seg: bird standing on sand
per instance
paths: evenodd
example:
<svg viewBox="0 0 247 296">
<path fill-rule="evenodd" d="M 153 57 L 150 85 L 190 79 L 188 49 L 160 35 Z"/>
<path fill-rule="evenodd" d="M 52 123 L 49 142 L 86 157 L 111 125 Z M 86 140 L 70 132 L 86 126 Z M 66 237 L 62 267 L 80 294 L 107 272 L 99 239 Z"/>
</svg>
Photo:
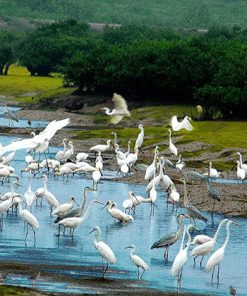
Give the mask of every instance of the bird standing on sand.
<svg viewBox="0 0 247 296">
<path fill-rule="evenodd" d="M 111 116 L 111 118 L 110 122 L 114 124 L 116 124 L 120 122 L 124 116 L 129 116 L 131 115 L 128 109 L 127 103 L 126 102 L 124 98 L 120 95 L 116 93 L 114 93 L 112 99 L 114 103 L 114 109 L 110 110 L 108 107 L 103 107 L 102 109 L 105 113 L 106 115 Z"/>
</svg>

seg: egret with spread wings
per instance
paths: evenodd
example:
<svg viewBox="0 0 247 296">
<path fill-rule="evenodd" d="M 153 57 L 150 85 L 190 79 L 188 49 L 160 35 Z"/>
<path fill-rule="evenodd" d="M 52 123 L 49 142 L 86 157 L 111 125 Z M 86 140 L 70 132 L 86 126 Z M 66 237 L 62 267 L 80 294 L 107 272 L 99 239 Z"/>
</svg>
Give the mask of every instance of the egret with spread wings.
<svg viewBox="0 0 247 296">
<path fill-rule="evenodd" d="M 111 116 L 111 118 L 110 122 L 114 124 L 116 124 L 120 122 L 124 116 L 129 116 L 131 115 L 128 109 L 127 103 L 126 102 L 124 98 L 120 95 L 116 93 L 114 93 L 112 99 L 114 103 L 114 109 L 111 110 L 107 107 L 103 107 L 102 110 L 104 110 L 105 114 L 109 116 Z"/>
</svg>

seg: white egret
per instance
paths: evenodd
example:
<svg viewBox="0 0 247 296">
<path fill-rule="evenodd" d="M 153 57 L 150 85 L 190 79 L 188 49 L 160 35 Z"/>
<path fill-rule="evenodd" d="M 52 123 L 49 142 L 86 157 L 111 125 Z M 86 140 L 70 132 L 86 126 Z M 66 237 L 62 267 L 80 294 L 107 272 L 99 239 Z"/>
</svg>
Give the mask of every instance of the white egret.
<svg viewBox="0 0 247 296">
<path fill-rule="evenodd" d="M 246 178 L 246 174 L 244 169 L 242 167 L 241 169 L 240 161 L 237 160 L 236 162 L 237 164 L 237 175 L 238 179 L 244 180 Z"/>
<path fill-rule="evenodd" d="M 172 142 L 172 141 L 171 137 L 172 133 L 171 129 L 169 129 L 169 148 L 170 152 L 176 156 L 177 156 L 178 152 L 177 148 L 176 147 Z"/>
<path fill-rule="evenodd" d="M 61 204 L 52 211 L 51 215 L 54 216 L 60 216 L 67 212 L 68 211 L 73 208 L 73 203 L 75 203 L 79 206 L 75 200 L 74 197 L 69 197 L 68 201 L 65 203 Z"/>
<path fill-rule="evenodd" d="M 89 154 L 87 153 L 81 152 L 77 154 L 76 157 L 76 162 L 79 162 L 85 160 L 89 157 Z"/>
<path fill-rule="evenodd" d="M 146 180 L 150 180 L 153 177 L 156 167 L 157 156 L 159 152 L 158 153 L 158 148 L 160 147 L 156 146 L 154 152 L 154 158 L 152 163 L 148 166 L 146 170 L 144 179 Z"/>
<path fill-rule="evenodd" d="M 94 245 L 97 250 L 102 258 L 102 262 L 103 272 L 102 277 L 104 277 L 106 272 L 108 268 L 108 262 L 112 264 L 115 264 L 116 262 L 116 258 L 111 248 L 104 242 L 100 240 L 101 234 L 101 230 L 99 226 L 95 226 L 90 232 L 91 233 L 95 231 Z M 104 269 L 103 260 L 104 259 L 105 259 L 107 263 L 106 267 Z"/>
<path fill-rule="evenodd" d="M 219 232 L 221 228 L 229 219 L 226 219 L 222 220 L 218 227 L 216 232 L 212 240 L 210 240 L 202 244 L 195 247 L 191 252 L 191 256 L 194 256 L 194 267 L 196 264 L 196 259 L 198 256 L 202 256 L 202 258 L 200 262 L 200 266 L 202 266 L 202 262 L 205 255 L 206 256 L 214 249 L 218 236 Z"/>
<path fill-rule="evenodd" d="M 44 181 L 44 197 L 45 197 L 47 201 L 50 206 L 50 216 L 52 212 L 52 208 L 57 208 L 59 205 L 59 203 L 54 194 L 49 191 L 48 192 L 47 183 L 48 180 L 46 175 L 41 176 L 43 177 Z"/>
<path fill-rule="evenodd" d="M 126 164 L 130 166 L 131 167 L 135 164 L 138 159 L 138 154 L 139 152 L 138 147 L 135 147 L 134 149 L 134 153 L 130 153 L 127 157 L 126 160 Z"/>
<path fill-rule="evenodd" d="M 140 279 L 142 279 L 142 277 L 145 271 L 147 271 L 149 268 L 148 264 L 141 258 L 137 255 L 134 254 L 135 250 L 136 250 L 136 246 L 135 245 L 131 245 L 127 247 L 126 248 L 126 249 L 130 249 L 129 255 L 132 262 L 137 266 L 138 270 L 138 280 L 139 278 L 139 268 L 142 268 L 143 270 L 142 275 L 141 273 Z"/>
<path fill-rule="evenodd" d="M 237 153 L 239 156 L 240 165 L 241 169 L 244 169 L 245 171 L 246 176 L 247 174 L 247 164 L 243 163 L 243 161 L 242 156 L 240 152 L 237 152 Z"/>
<path fill-rule="evenodd" d="M 127 158 L 130 153 L 131 149 L 131 142 L 129 139 L 128 144 L 128 148 L 126 152 L 124 154 L 126 158 Z"/>
<path fill-rule="evenodd" d="M 138 135 L 135 143 L 135 147 L 136 147 L 141 151 L 142 151 L 141 149 L 144 139 L 144 129 L 142 124 L 139 124 L 138 127 L 140 129 L 140 133 Z"/>
<path fill-rule="evenodd" d="M 235 224 L 235 225 L 239 226 L 239 224 L 231 220 L 229 220 L 226 225 L 227 236 L 226 237 L 224 244 L 211 255 L 206 265 L 206 271 L 208 272 L 212 270 L 213 269 L 211 280 L 213 281 L 214 271 L 216 266 L 218 266 L 217 281 L 218 283 L 219 281 L 219 279 L 220 265 L 224 258 L 225 250 L 227 245 L 229 241 L 230 235 L 230 230 L 229 228 L 231 223 Z"/>
<path fill-rule="evenodd" d="M 35 192 L 32 191 L 32 178 L 30 175 L 29 180 L 29 184 L 27 189 L 23 196 L 27 207 L 31 208 L 32 205 L 36 198 Z"/>
<path fill-rule="evenodd" d="M 178 161 L 177 161 L 175 166 L 177 171 L 182 171 L 184 169 L 185 165 L 185 163 L 182 159 L 182 157 L 180 153 L 179 157 Z"/>
<path fill-rule="evenodd" d="M 64 161 L 64 155 L 67 149 L 68 138 L 67 140 L 67 138 L 64 138 L 62 142 L 63 146 L 63 150 L 60 150 L 56 153 L 55 158 L 56 159 L 60 161 Z"/>
<path fill-rule="evenodd" d="M 1 164 L 4 165 L 10 165 L 13 160 L 15 156 L 15 151 L 12 152 L 7 155 L 2 157 L 1 160 Z"/>
<path fill-rule="evenodd" d="M 134 221 L 134 220 L 133 216 L 129 215 L 125 213 L 119 209 L 117 209 L 115 203 L 114 203 L 110 200 L 108 200 L 106 204 L 102 209 L 103 210 L 107 205 L 107 211 L 112 217 L 120 222 L 126 223 Z"/>
<path fill-rule="evenodd" d="M 10 152 L 19 150 L 24 149 L 35 150 L 39 152 L 43 150 L 43 147 L 47 147 L 47 144 L 55 134 L 57 131 L 66 126 L 70 123 L 70 119 L 69 118 L 57 121 L 55 120 L 49 123 L 45 129 L 37 135 L 36 135 L 32 138 L 22 140 L 14 142 L 8 145 L 0 147 L 0 155 L 2 155 L 7 152 Z"/>
<path fill-rule="evenodd" d="M 98 183 L 101 177 L 101 173 L 99 168 L 95 168 L 97 169 L 92 173 L 93 183 L 93 188 L 94 190 L 98 190 Z"/>
<path fill-rule="evenodd" d="M 127 103 L 126 102 L 124 98 L 120 95 L 116 93 L 114 93 L 112 99 L 114 103 L 114 108 L 115 109 L 111 110 L 107 107 L 103 107 L 102 109 L 105 113 L 106 115 L 111 116 L 111 118 L 110 122 L 114 124 L 118 124 L 122 119 L 125 116 L 129 116 L 131 115 L 128 109 Z"/>
<path fill-rule="evenodd" d="M 176 256 L 173 263 L 170 273 L 171 276 L 177 276 L 178 278 L 178 282 L 180 282 L 182 277 L 182 272 L 185 265 L 187 261 L 188 253 L 189 248 L 191 243 L 191 236 L 189 232 L 190 229 L 194 227 L 194 226 L 190 224 L 190 225 L 184 227 L 184 231 L 182 240 L 179 252 Z M 186 231 L 188 238 L 188 240 L 185 248 L 183 248 L 185 232 Z"/>
<path fill-rule="evenodd" d="M 95 199 L 91 201 L 86 210 L 83 216 L 79 217 L 71 217 L 65 218 L 61 220 L 58 222 L 59 226 L 62 225 L 66 228 L 70 228 L 71 234 L 72 239 L 73 239 L 74 233 L 75 228 L 76 228 L 82 224 L 88 216 L 89 212 L 90 209 L 92 205 L 96 203 L 103 204 L 103 203 Z"/>
<path fill-rule="evenodd" d="M 24 225 L 26 222 L 27 226 L 27 231 L 25 236 L 25 240 L 26 240 L 28 233 L 28 227 L 29 225 L 32 229 L 34 234 L 34 241 L 36 241 L 35 232 L 34 228 L 37 229 L 39 229 L 39 223 L 35 216 L 29 211 L 27 209 L 23 209 L 22 206 L 22 202 L 20 202 L 19 205 L 19 214 L 21 218 L 24 222 Z"/>
<path fill-rule="evenodd" d="M 209 162 L 209 168 L 208 172 L 203 174 L 204 176 L 213 177 L 211 178 L 216 178 L 220 177 L 220 174 L 222 173 L 218 172 L 215 168 L 212 168 L 212 162 Z"/>
<path fill-rule="evenodd" d="M 200 245 L 212 240 L 212 238 L 206 235 L 197 235 L 193 238 L 193 242 L 192 240 L 191 245 Z"/>
<path fill-rule="evenodd" d="M 9 209 L 12 205 L 13 201 L 13 197 L 9 197 L 11 198 L 5 200 L 0 203 L 0 229 L 2 229 L 3 221 L 3 214 L 9 210 Z"/>
<path fill-rule="evenodd" d="M 172 128 L 173 131 L 178 131 L 182 129 L 185 129 L 189 131 L 193 130 L 193 127 L 190 122 L 191 118 L 187 116 L 185 116 L 183 120 L 180 122 L 178 121 L 177 116 L 172 116 L 171 121 L 170 119 L 170 124 Z"/>
<path fill-rule="evenodd" d="M 90 151 L 95 152 L 93 153 L 100 152 L 104 152 L 110 149 L 111 140 L 107 140 L 106 145 L 102 144 L 96 145 L 90 148 Z"/>
</svg>

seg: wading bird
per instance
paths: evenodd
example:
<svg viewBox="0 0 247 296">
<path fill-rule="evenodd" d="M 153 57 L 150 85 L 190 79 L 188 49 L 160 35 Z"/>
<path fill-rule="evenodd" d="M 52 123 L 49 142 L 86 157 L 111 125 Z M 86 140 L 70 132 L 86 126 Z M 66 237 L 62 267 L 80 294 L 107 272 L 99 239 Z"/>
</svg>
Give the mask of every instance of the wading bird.
<svg viewBox="0 0 247 296">
<path fill-rule="evenodd" d="M 178 152 L 177 148 L 176 147 L 172 142 L 171 138 L 172 132 L 170 128 L 169 130 L 169 148 L 170 152 L 176 156 L 177 156 Z"/>
<path fill-rule="evenodd" d="M 239 154 L 240 167 L 245 170 L 245 174 L 247 175 L 247 164 L 243 163 L 243 161 L 242 156 L 240 152 L 237 152 L 238 156 Z"/>
<path fill-rule="evenodd" d="M 229 220 L 226 225 L 227 236 L 226 237 L 224 244 L 211 255 L 206 265 L 206 271 L 208 272 L 212 270 L 213 269 L 211 280 L 212 281 L 213 281 L 214 271 L 216 266 L 218 266 L 217 281 L 219 284 L 219 279 L 220 265 L 224 258 L 225 250 L 227 245 L 229 241 L 230 235 L 230 230 L 229 228 L 232 223 L 238 226 L 239 226 L 239 224 L 231 220 Z"/>
<path fill-rule="evenodd" d="M 73 203 L 75 203 L 79 206 L 75 200 L 74 197 L 69 197 L 68 201 L 67 202 L 67 203 L 60 204 L 59 206 L 55 208 L 51 214 L 53 216 L 60 216 L 67 212 L 71 209 L 73 208 Z"/>
<path fill-rule="evenodd" d="M 194 267 L 196 264 L 196 259 L 198 256 L 202 256 L 202 258 L 200 262 L 200 266 L 202 267 L 202 263 L 204 256 L 206 256 L 213 250 L 217 240 L 219 232 L 221 228 L 228 220 L 229 219 L 226 219 L 222 220 L 218 227 L 216 232 L 213 238 L 210 240 L 206 242 L 195 247 L 191 252 L 191 256 L 195 257 L 194 258 Z"/>
<path fill-rule="evenodd" d="M 107 115 L 111 117 L 111 118 L 110 122 L 114 124 L 118 124 L 122 119 L 125 116 L 131 116 L 130 112 L 129 112 L 127 104 L 124 98 L 120 95 L 114 92 L 112 100 L 114 103 L 114 109 L 111 110 L 107 107 L 103 107 L 102 109 L 105 113 Z"/>
<path fill-rule="evenodd" d="M 19 121 L 16 115 L 17 114 L 15 114 L 8 109 L 7 104 L 5 101 L 4 115 L 3 113 L 4 118 L 5 118 L 9 120 L 9 126 L 13 126 L 14 124 L 14 120 L 15 122 L 19 122 Z"/>
<path fill-rule="evenodd" d="M 103 210 L 107 205 L 107 211 L 112 217 L 120 222 L 126 223 L 134 221 L 134 220 L 133 216 L 130 215 L 125 213 L 121 210 L 116 208 L 116 204 L 114 203 L 110 200 L 108 200 L 106 204 L 102 209 Z"/>
<path fill-rule="evenodd" d="M 82 224 L 87 218 L 89 214 L 89 211 L 92 205 L 96 203 L 103 204 L 103 203 L 95 199 L 91 201 L 86 210 L 84 214 L 80 217 L 73 217 L 62 219 L 62 220 L 58 222 L 59 226 L 61 225 L 65 227 L 63 228 L 70 228 L 70 232 L 72 239 L 73 239 L 75 228 L 76 228 Z M 58 237 L 60 234 L 61 233 L 58 233 Z"/>
<path fill-rule="evenodd" d="M 191 236 L 189 232 L 190 229 L 195 227 L 191 224 L 186 227 L 185 225 L 184 227 L 184 231 L 182 240 L 179 252 L 175 258 L 171 269 L 170 274 L 172 276 L 177 276 L 178 283 L 179 281 L 180 283 L 182 276 L 182 272 L 185 265 L 187 261 L 188 254 L 188 250 L 190 246 L 191 242 Z M 185 249 L 183 245 L 184 243 L 185 231 L 188 237 L 188 239 Z"/>
<path fill-rule="evenodd" d="M 143 261 L 143 259 L 139 257 L 140 256 L 134 254 L 134 253 L 136 249 L 135 245 L 131 245 L 127 247 L 126 248 L 126 249 L 130 249 L 129 255 L 132 262 L 137 266 L 138 270 L 138 279 L 142 279 L 142 277 L 145 271 L 146 271 L 150 268 L 149 267 L 147 263 Z M 139 268 L 142 268 L 143 270 L 143 271 L 140 277 L 139 276 Z"/>
<path fill-rule="evenodd" d="M 104 277 L 106 272 L 108 268 L 108 263 L 115 264 L 116 262 L 116 258 L 111 248 L 104 242 L 100 240 L 101 234 L 101 230 L 99 226 L 95 226 L 90 232 L 91 233 L 95 231 L 94 245 L 97 250 L 102 258 L 102 265 L 103 270 L 102 277 Z M 103 260 L 106 260 L 107 264 L 106 267 L 104 267 Z"/>
<path fill-rule="evenodd" d="M 35 230 L 35 229 L 39 229 L 39 223 L 35 216 L 29 211 L 27 209 L 23 209 L 22 206 L 22 202 L 19 202 L 19 207 L 18 205 L 19 210 L 19 214 L 21 218 L 27 226 L 27 231 L 25 236 L 25 240 L 27 239 L 28 231 L 28 227 L 29 225 L 32 229 L 34 234 L 34 241 L 36 241 Z"/>
<path fill-rule="evenodd" d="M 181 237 L 182 233 L 182 219 L 187 218 L 188 218 L 188 216 L 184 214 L 181 214 L 177 216 L 177 222 L 179 226 L 179 228 L 177 232 L 169 233 L 171 234 L 166 235 L 156 242 L 151 246 L 151 249 L 158 248 L 165 248 L 164 256 L 164 260 L 168 260 L 168 257 L 169 247 L 177 242 L 180 237 Z"/>
<path fill-rule="evenodd" d="M 195 219 L 198 219 L 204 221 L 206 224 L 207 222 L 207 218 L 203 216 L 199 210 L 194 206 L 190 204 L 188 199 L 187 190 L 186 182 L 184 178 L 181 178 L 183 179 L 179 179 L 183 182 L 184 186 L 184 206 L 187 211 L 188 214 L 194 222 L 195 224 Z"/>
<path fill-rule="evenodd" d="M 246 173 L 244 169 L 245 168 L 241 168 L 240 161 L 236 161 L 237 165 L 237 175 L 238 179 L 243 180 L 246 178 Z"/>
<path fill-rule="evenodd" d="M 140 129 L 140 133 L 138 135 L 135 143 L 135 147 L 137 147 L 142 153 L 143 151 L 141 149 L 142 143 L 143 145 L 144 137 L 144 129 L 142 124 L 139 124 L 138 127 Z"/>
</svg>

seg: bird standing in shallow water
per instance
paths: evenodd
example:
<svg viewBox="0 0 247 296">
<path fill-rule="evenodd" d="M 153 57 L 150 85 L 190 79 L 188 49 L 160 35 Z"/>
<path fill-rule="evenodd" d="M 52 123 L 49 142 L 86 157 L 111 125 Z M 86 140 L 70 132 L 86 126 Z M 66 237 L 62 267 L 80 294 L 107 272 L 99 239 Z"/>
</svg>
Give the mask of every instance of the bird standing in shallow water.
<svg viewBox="0 0 247 296">
<path fill-rule="evenodd" d="M 181 237 L 182 231 L 182 219 L 187 218 L 188 218 L 188 216 L 184 214 L 181 214 L 177 216 L 177 220 L 179 227 L 178 231 L 176 232 L 171 233 L 163 237 L 158 241 L 154 243 L 151 247 L 151 249 L 158 248 L 165 248 L 164 256 L 164 260 L 168 260 L 168 255 L 169 247 L 177 242 L 180 237 Z"/>
<path fill-rule="evenodd" d="M 129 255 L 132 262 L 137 266 L 138 270 L 138 280 L 139 278 L 139 268 L 142 268 L 143 270 L 142 275 L 141 273 L 140 279 L 142 279 L 142 277 L 145 271 L 147 271 L 149 268 L 148 264 L 143 261 L 143 259 L 136 255 L 134 253 L 136 249 L 135 245 L 131 245 L 127 247 L 126 248 L 126 249 L 130 249 L 130 253 Z"/>
<path fill-rule="evenodd" d="M 208 272 L 212 270 L 213 269 L 211 280 L 212 281 L 213 281 L 214 271 L 216 266 L 218 266 L 217 281 L 219 284 L 219 277 L 220 267 L 220 263 L 223 261 L 226 247 L 229 241 L 230 235 L 230 230 L 229 228 L 232 223 L 238 226 L 239 226 L 239 224 L 231 220 L 229 220 L 226 225 L 226 227 L 227 235 L 224 243 L 221 248 L 217 249 L 210 257 L 206 265 L 206 271 Z"/>
<path fill-rule="evenodd" d="M 94 245 L 97 250 L 102 258 L 102 266 L 103 270 L 102 277 L 104 277 L 106 272 L 108 269 L 108 263 L 115 264 L 116 262 L 116 258 L 111 248 L 104 242 L 100 240 L 101 234 L 101 230 L 99 226 L 95 226 L 90 232 L 91 233 L 95 231 Z M 104 267 L 103 260 L 105 259 L 107 263 L 106 267 Z"/>
</svg>

